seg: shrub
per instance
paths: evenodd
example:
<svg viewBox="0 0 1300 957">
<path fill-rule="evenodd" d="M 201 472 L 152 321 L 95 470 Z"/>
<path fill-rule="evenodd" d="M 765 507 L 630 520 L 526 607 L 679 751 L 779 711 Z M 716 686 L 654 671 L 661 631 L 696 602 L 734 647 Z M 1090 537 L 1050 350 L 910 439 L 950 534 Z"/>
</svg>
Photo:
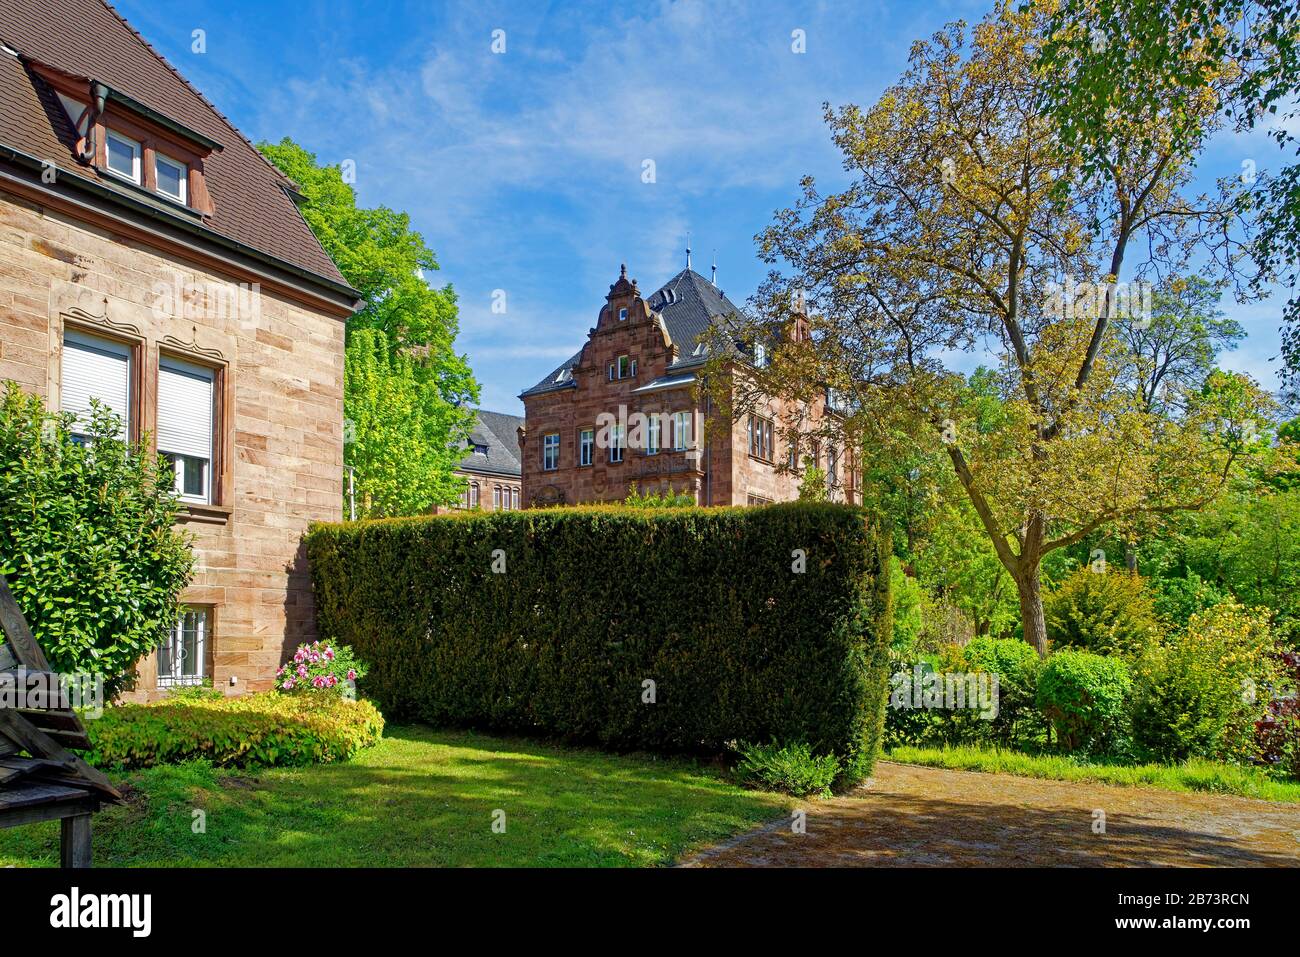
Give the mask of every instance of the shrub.
<svg viewBox="0 0 1300 957">
<path fill-rule="evenodd" d="M 1205 581 L 1195 571 L 1189 571 L 1186 577 L 1153 579 L 1153 584 L 1156 592 L 1154 600 L 1154 611 L 1160 619 L 1175 628 L 1184 628 L 1192 616 L 1209 609 L 1229 596 L 1211 584 Z"/>
<path fill-rule="evenodd" d="M 908 678 L 914 685 L 918 666 L 921 674 L 941 670 L 939 655 L 927 654 L 907 656 L 890 655 L 891 694 L 886 704 L 884 732 L 885 747 L 918 746 L 939 742 L 956 743 L 960 732 L 953 724 L 949 713 L 933 709 L 896 706 L 893 700 L 893 691 L 900 687 L 905 693 L 912 686 L 906 683 L 898 684 Z"/>
<path fill-rule="evenodd" d="M 1124 751 L 1127 743 L 1126 711 L 1132 683 L 1127 666 L 1121 659 L 1073 649 L 1063 649 L 1050 657 L 1044 665 L 1038 678 L 1037 705 L 1053 724 L 1059 745 L 1067 751 L 1116 754 Z"/>
<path fill-rule="evenodd" d="M 905 654 L 914 648 L 923 628 L 923 608 L 926 598 L 924 590 L 917 580 L 904 571 L 902 564 L 896 556 L 890 556 L 891 595 L 893 604 L 891 649 L 895 652 Z"/>
<path fill-rule="evenodd" d="M 742 785 L 779 791 L 800 797 L 812 794 L 828 796 L 833 783 L 840 773 L 839 761 L 832 755 L 815 756 L 808 745 L 803 743 L 781 746 L 774 742 L 768 745 L 740 745 L 738 749 L 741 757 L 735 768 L 736 777 Z"/>
<path fill-rule="evenodd" d="M 193 759 L 206 759 L 218 766 L 259 767 L 301 765 L 345 760 L 381 739 L 384 718 L 370 702 L 345 700 L 341 695 L 294 696 L 260 692 L 231 699 L 178 695 L 153 704 L 122 705 L 106 709 L 100 719 L 86 722 L 93 749 L 86 758 L 97 766 L 124 769 L 141 768 Z"/>
<path fill-rule="evenodd" d="M 623 504 L 630 508 L 642 508 L 646 509 L 688 507 L 696 505 L 695 496 L 684 492 L 674 493 L 666 491 L 662 492 L 640 492 L 636 484 L 632 483 L 629 487 L 629 492 Z"/>
<path fill-rule="evenodd" d="M 1274 682 L 1276 662 L 1271 658 L 1273 645 L 1267 617 L 1228 600 L 1191 617 L 1184 632 L 1176 633 L 1146 655 L 1137 665 L 1137 694 L 1134 712 L 1134 739 L 1139 751 L 1155 760 L 1180 761 L 1192 756 L 1248 760 L 1253 752 L 1254 720 L 1262 716 L 1263 704 L 1256 702 Z"/>
<path fill-rule="evenodd" d="M 1286 651 L 1278 654 L 1281 674 L 1277 690 L 1270 698 L 1264 716 L 1255 723 L 1255 738 L 1258 759 L 1279 776 L 1300 780 L 1300 651 Z"/>
<path fill-rule="evenodd" d="M 291 661 L 276 671 L 276 689 L 286 693 L 299 693 L 313 691 L 355 689 L 355 682 L 364 676 L 368 670 L 355 656 L 349 647 L 341 645 L 337 646 L 319 640 L 309 644 L 300 644 Z"/>
<path fill-rule="evenodd" d="M 1132 659 L 1140 656 L 1151 643 L 1159 629 L 1151 597 L 1142 578 L 1125 570 L 1094 572 L 1088 566 L 1075 571 L 1044 598 L 1044 612 L 1047 636 L 1056 646 L 1079 648 L 1098 654 L 1113 654 Z"/>
<path fill-rule="evenodd" d="M 307 540 L 321 638 L 348 644 L 371 665 L 365 686 L 390 718 L 558 736 L 626 749 L 723 752 L 731 741 L 805 741 L 818 756 L 835 754 L 845 780 L 868 774 L 881 737 L 890 628 L 884 542 L 858 507 L 788 502 L 763 508 L 644 510 L 615 506 L 548 509 L 315 526 Z"/>
<path fill-rule="evenodd" d="M 171 474 L 143 445 L 129 446 L 117 440 L 121 422 L 105 408 L 96 406 L 91 423 L 80 426 L 90 437 L 84 444 L 73 441 L 70 415 L 47 415 L 41 400 L 9 384 L 0 405 L 0 568 L 54 671 L 102 674 L 105 696 L 110 700 L 132 683 L 136 661 L 158 646 L 159 636 L 176 623 L 179 596 L 190 580 L 194 560 L 186 536 L 174 528 L 178 507 Z"/>
<path fill-rule="evenodd" d="M 1005 745 L 1026 744 L 1036 737 L 1041 720 L 1037 707 L 1037 690 L 1042 661 L 1034 648 L 1021 639 L 999 639 L 980 637 L 972 640 L 963 647 L 954 662 L 966 671 L 988 672 L 998 677 L 998 715 L 992 721 L 975 718 L 975 731 L 982 736 L 990 737 Z"/>
</svg>

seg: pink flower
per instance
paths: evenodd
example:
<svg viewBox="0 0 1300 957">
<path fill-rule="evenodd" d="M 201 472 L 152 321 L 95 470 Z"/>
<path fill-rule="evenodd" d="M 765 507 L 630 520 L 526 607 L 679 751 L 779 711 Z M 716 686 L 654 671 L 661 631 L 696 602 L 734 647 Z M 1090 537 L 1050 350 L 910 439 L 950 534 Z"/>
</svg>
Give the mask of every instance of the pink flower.
<svg viewBox="0 0 1300 957">
<path fill-rule="evenodd" d="M 347 680 L 351 681 L 355 681 L 357 676 L 355 669 L 349 669 L 347 673 Z"/>
<path fill-rule="evenodd" d="M 300 664 L 297 670 L 297 674 L 301 677 L 304 678 L 308 677 L 308 670 L 305 664 Z"/>
<path fill-rule="evenodd" d="M 329 661 L 333 661 L 335 656 L 332 648 L 327 647 L 324 652 L 324 657 Z"/>
<path fill-rule="evenodd" d="M 312 681 L 313 686 L 319 689 L 324 687 L 324 679 L 320 676 L 316 676 Z"/>
<path fill-rule="evenodd" d="M 333 688 L 337 683 L 338 679 L 334 675 L 330 675 L 328 678 L 327 686 Z"/>
<path fill-rule="evenodd" d="M 294 654 L 294 663 L 301 663 L 304 659 L 305 656 L 303 651 L 300 649 Z"/>
<path fill-rule="evenodd" d="M 295 683 L 293 679 L 288 679 L 283 682 L 281 687 L 285 690 L 291 690 L 295 687 Z"/>
</svg>

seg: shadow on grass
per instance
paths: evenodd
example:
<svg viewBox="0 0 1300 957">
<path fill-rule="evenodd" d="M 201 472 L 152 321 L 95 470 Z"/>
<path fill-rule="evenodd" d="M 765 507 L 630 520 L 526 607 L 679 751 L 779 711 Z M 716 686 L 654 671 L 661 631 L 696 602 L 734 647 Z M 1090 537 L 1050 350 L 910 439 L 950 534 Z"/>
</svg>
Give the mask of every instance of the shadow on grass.
<svg viewBox="0 0 1300 957">
<path fill-rule="evenodd" d="M 200 763 L 157 768 L 124 776 L 134 793 L 128 807 L 109 809 L 96 818 L 96 861 L 105 866 L 625 866 L 667 864 L 688 848 L 715 841 L 782 814 L 791 802 L 780 796 L 741 790 L 691 762 L 647 756 L 615 756 L 592 750 L 468 732 L 395 725 L 379 745 L 344 764 L 230 773 Z M 27 828 L 0 834 L 0 864 L 54 864 L 57 858 L 57 835 L 53 829 Z"/>
</svg>

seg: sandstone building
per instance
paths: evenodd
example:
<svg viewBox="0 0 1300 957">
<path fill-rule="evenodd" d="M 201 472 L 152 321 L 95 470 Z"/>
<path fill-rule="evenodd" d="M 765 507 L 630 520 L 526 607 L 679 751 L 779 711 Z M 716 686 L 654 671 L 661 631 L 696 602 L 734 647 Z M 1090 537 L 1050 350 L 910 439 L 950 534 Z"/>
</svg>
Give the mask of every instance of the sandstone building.
<svg viewBox="0 0 1300 957">
<path fill-rule="evenodd" d="M 42 396 L 51 410 L 73 413 L 82 422 L 93 396 L 116 411 L 132 439 L 143 437 L 173 465 L 184 527 L 194 535 L 198 569 L 175 628 L 139 670 L 139 694 L 152 695 L 172 685 L 210 682 L 230 693 L 268 687 L 288 648 L 312 637 L 315 617 L 300 537 L 309 522 L 341 518 L 344 324 L 358 298 L 313 236 L 297 208 L 297 191 L 213 105 L 102 0 L 5 0 L 0 6 L 0 378 Z"/>
<path fill-rule="evenodd" d="M 785 400 L 767 399 L 732 422 L 722 418 L 698 383 L 709 356 L 713 330 L 725 329 L 738 308 L 711 281 L 688 268 L 645 297 L 624 270 L 613 284 L 582 349 L 543 380 L 520 394 L 526 410 L 520 448 L 524 502 L 529 506 L 622 500 L 633 485 L 643 492 L 685 492 L 702 505 L 752 505 L 797 498 L 803 464 L 810 460 L 826 472 L 830 498 L 847 502 L 861 501 L 856 461 L 840 441 L 816 442 L 801 448 L 787 438 L 795 421 L 805 436 L 818 430 L 829 414 L 824 398 L 808 408 L 794 408 Z M 731 343 L 735 353 L 727 365 L 729 375 L 762 378 L 764 347 Z M 805 327 L 797 319 L 787 334 L 799 336 Z"/>
</svg>

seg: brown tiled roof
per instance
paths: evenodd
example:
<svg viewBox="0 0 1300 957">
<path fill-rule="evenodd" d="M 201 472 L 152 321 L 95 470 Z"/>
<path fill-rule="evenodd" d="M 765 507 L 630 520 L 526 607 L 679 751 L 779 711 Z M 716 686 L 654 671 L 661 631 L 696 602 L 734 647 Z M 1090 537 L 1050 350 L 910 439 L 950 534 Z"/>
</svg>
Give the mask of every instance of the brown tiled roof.
<svg viewBox="0 0 1300 957">
<path fill-rule="evenodd" d="M 318 242 L 284 188 L 292 183 L 262 157 L 243 134 L 103 0 L 0 0 L 0 40 L 26 58 L 65 72 L 98 80 L 178 123 L 222 145 L 205 160 L 205 181 L 216 211 L 203 222 L 214 232 L 339 284 L 345 280 Z M 76 137 L 52 89 L 17 59 L 0 50 L 0 143 L 76 174 L 112 186 L 92 168 L 79 163 L 72 152 Z"/>
</svg>

